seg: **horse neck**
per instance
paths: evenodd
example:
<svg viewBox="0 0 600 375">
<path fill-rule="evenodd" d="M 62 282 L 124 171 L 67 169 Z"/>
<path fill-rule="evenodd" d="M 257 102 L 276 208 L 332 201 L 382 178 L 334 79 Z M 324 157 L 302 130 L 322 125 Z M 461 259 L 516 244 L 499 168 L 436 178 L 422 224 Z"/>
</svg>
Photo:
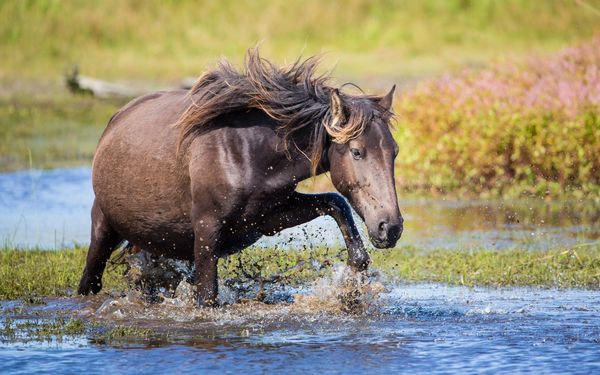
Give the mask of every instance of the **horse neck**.
<svg viewBox="0 0 600 375">
<path fill-rule="evenodd" d="M 309 146 L 307 139 L 309 139 L 309 135 L 306 133 L 300 132 L 299 137 L 290 142 L 287 147 L 286 158 L 294 165 L 293 170 L 296 177 L 301 177 L 300 181 L 311 177 L 312 175 L 311 169 L 312 165 L 308 152 Z M 316 176 L 330 171 L 330 167 L 328 154 L 331 143 L 327 142 L 322 152 L 317 169 Z"/>
</svg>

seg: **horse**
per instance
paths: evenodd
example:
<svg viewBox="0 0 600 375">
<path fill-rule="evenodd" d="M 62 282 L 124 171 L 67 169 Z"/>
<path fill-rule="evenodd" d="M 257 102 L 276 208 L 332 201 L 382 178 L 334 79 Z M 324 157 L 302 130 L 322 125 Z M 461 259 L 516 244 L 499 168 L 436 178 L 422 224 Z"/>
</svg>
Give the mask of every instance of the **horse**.
<svg viewBox="0 0 600 375">
<path fill-rule="evenodd" d="M 125 242 L 154 254 L 194 262 L 197 300 L 199 306 L 217 305 L 218 285 L 217 265 L 219 258 L 238 252 L 254 243 L 263 235 L 269 236 L 324 215 L 330 215 L 340 228 L 349 255 L 347 262 L 354 270 L 363 271 L 369 267 L 370 259 L 353 219 L 351 205 L 366 224 L 370 240 L 376 248 L 394 247 L 403 230 L 403 221 L 398 205 L 394 174 L 394 161 L 399 149 L 390 131 L 394 87 L 384 96 L 350 93 L 329 85 L 331 76 L 317 73 L 319 56 L 297 60 L 288 66 L 278 66 L 261 57 L 257 49 L 249 49 L 241 70 L 224 60 L 202 75 L 191 89 L 156 92 L 134 99 L 113 115 L 100 138 L 93 160 L 92 181 L 95 197 L 91 211 L 91 240 L 78 290 L 81 295 L 96 294 L 102 289 L 102 275 L 112 252 Z M 331 180 L 338 193 L 303 194 L 295 190 L 301 181 L 329 171 Z"/>
</svg>

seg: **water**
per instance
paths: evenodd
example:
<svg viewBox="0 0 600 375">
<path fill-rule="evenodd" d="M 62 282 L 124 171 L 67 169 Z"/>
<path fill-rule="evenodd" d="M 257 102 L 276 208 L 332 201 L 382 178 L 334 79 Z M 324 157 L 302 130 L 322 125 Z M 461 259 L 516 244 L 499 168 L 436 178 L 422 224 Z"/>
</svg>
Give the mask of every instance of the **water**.
<svg viewBox="0 0 600 375">
<path fill-rule="evenodd" d="M 399 245 L 414 245 L 420 248 L 491 248 L 502 249 L 516 247 L 542 249 L 593 242 L 600 238 L 600 210 L 583 202 L 560 202 L 552 204 L 539 200 L 515 201 L 455 201 L 439 199 L 401 200 L 400 205 L 405 221 L 405 230 Z M 45 170 L 37 170 L 0 174 L 0 240 L 12 246 L 23 247 L 61 248 L 76 243 L 89 244 L 90 212 L 93 196 L 89 168 Z M 333 218 L 322 217 L 302 226 L 290 229 L 272 237 L 263 237 L 258 246 L 287 246 L 296 247 L 318 245 L 337 245 L 344 242 Z"/>
<path fill-rule="evenodd" d="M 13 313 L 12 319 L 45 319 L 59 312 L 104 322 L 150 327 L 156 332 L 152 337 L 140 339 L 123 339 L 106 343 L 85 335 L 39 340 L 6 340 L 0 344 L 1 369 L 11 373 L 47 372 L 52 373 L 111 373 L 130 372 L 155 374 L 167 371 L 186 372 L 217 372 L 221 373 L 254 372 L 389 373 L 399 372 L 436 373 L 462 372 L 505 373 L 597 373 L 600 369 L 600 294 L 593 291 L 520 288 L 473 288 L 428 284 L 399 284 L 392 281 L 383 282 L 384 289 L 368 303 L 368 308 L 358 314 L 341 312 L 334 291 L 340 287 L 332 279 L 321 280 L 321 287 L 314 285 L 286 292 L 296 299 L 293 303 L 281 302 L 270 305 L 256 302 L 238 303 L 213 310 L 196 309 L 188 305 L 171 301 L 153 305 L 143 303 L 130 296 L 124 297 L 49 300 L 47 305 L 19 310 L 16 303 L 4 303 L 2 308 Z"/>
</svg>

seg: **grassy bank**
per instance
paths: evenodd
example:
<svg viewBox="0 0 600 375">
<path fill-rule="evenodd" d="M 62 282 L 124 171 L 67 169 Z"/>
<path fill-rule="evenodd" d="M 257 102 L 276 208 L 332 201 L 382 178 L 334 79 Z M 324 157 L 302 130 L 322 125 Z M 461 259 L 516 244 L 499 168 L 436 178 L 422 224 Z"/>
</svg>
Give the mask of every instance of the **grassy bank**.
<svg viewBox="0 0 600 375">
<path fill-rule="evenodd" d="M 7 299 L 49 296 L 68 296 L 73 294 L 77 287 L 85 262 L 86 250 L 79 248 L 66 250 L 52 251 L 25 251 L 10 249 L 0 250 L 0 295 L 0 299 Z M 127 287 L 123 276 L 124 267 L 109 267 L 109 271 L 104 276 L 103 281 L 108 290 L 122 290 Z"/>
<path fill-rule="evenodd" d="M 404 281 L 440 282 L 454 284 L 492 286 L 537 286 L 567 288 L 575 287 L 600 288 L 600 244 L 575 248 L 544 251 L 509 250 L 503 251 L 484 250 L 476 251 L 423 251 L 412 248 L 401 248 L 384 251 L 372 251 L 372 268 L 381 270 L 386 276 Z M 80 248 L 67 250 L 49 251 L 29 251 L 6 249 L 0 251 L 0 299 L 32 299 L 48 296 L 71 296 L 76 287 L 84 264 L 86 251 Z M 274 281 L 293 284 L 312 280 L 329 272 L 334 263 L 343 261 L 345 254 L 337 249 L 325 249 L 290 251 L 267 249 L 248 249 L 241 254 L 220 262 L 220 276 L 227 279 L 250 278 L 254 280 Z M 104 278 L 104 291 L 121 291 L 129 288 L 123 276 L 124 266 L 109 266 Z"/>
</svg>

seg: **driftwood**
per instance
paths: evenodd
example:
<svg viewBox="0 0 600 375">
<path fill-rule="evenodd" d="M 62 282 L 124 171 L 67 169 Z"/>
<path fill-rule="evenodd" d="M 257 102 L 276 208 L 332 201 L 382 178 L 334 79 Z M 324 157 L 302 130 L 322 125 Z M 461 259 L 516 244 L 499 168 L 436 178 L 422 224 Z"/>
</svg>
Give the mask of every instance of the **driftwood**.
<svg viewBox="0 0 600 375">
<path fill-rule="evenodd" d="M 190 89 L 194 86 L 198 79 L 198 77 L 186 77 L 182 79 L 181 83 L 180 88 L 189 90 Z"/>
<path fill-rule="evenodd" d="M 137 88 L 101 80 L 87 76 L 80 75 L 78 67 L 76 65 L 71 71 L 65 75 L 65 83 L 68 89 L 74 94 L 92 95 L 101 98 L 132 98 L 154 90 L 148 90 L 148 88 Z M 191 88 L 195 82 L 197 78 L 185 77 L 178 87 L 170 87 L 162 89 L 174 89 L 178 88 L 187 89 Z"/>
</svg>

